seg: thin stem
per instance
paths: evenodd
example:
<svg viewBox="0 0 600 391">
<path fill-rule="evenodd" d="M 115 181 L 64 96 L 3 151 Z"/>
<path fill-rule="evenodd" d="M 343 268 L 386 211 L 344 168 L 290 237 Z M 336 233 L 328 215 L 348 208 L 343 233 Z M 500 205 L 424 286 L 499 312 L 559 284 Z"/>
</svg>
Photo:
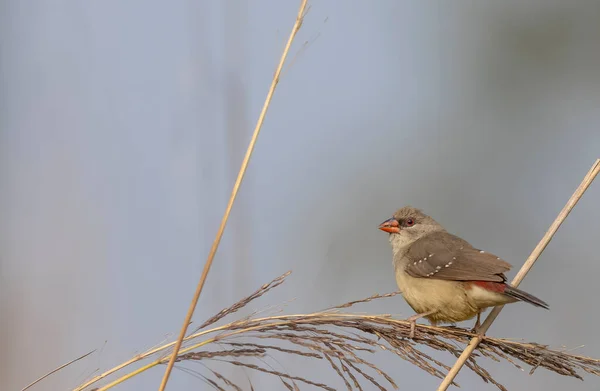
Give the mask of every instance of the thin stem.
<svg viewBox="0 0 600 391">
<path fill-rule="evenodd" d="M 551 240 L 563 222 L 591 184 L 600 171 L 600 159 L 597 159 L 581 183 L 557 217 L 544 236 L 535 248 L 529 257 L 513 280 L 512 285 L 517 287 L 522 281 Z M 436 391 L 445 391 L 452 383 L 460 370 L 481 341 L 482 337 L 502 310 L 504 306 L 497 306 L 489 314 L 480 328 L 478 336 L 472 339 L 470 343 L 459 357 Z"/>
<path fill-rule="evenodd" d="M 276 87 L 279 81 L 281 71 L 292 43 L 296 34 L 300 28 L 305 14 L 307 0 L 302 0 L 295 22 L 275 73 L 262 110 L 260 114 L 250 142 L 235 183 L 217 234 L 210 251 L 191 303 L 182 326 L 172 354 L 159 387 L 159 391 L 164 391 L 186 332 L 196 307 L 205 282 L 222 237 L 227 222 L 234 202 L 245 173 L 256 142 L 273 95 Z"/>
<path fill-rule="evenodd" d="M 33 386 L 49 376 L 70 365 L 90 355 L 96 351 L 96 349 L 93 350 L 85 354 L 66 363 L 61 365 L 42 376 L 37 379 L 22 389 L 21 391 L 25 391 L 29 389 Z"/>
</svg>

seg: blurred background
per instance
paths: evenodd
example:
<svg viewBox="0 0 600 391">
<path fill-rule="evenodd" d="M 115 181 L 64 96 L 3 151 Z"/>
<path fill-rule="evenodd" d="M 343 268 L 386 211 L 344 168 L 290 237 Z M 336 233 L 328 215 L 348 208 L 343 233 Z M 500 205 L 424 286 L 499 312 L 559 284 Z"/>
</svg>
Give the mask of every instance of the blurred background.
<svg viewBox="0 0 600 391">
<path fill-rule="evenodd" d="M 287 270 L 294 270 L 287 282 L 248 310 L 286 302 L 288 312 L 313 311 L 347 301 L 396 290 L 387 236 L 375 227 L 406 203 L 423 209 L 456 234 L 514 264 L 511 279 L 600 153 L 600 1 L 568 1 L 359 1 L 315 0 L 292 50 L 195 316 L 196 324 Z M 44 373 L 94 348 L 99 352 L 42 382 L 35 390 L 66 390 L 78 384 L 98 369 L 107 369 L 154 345 L 177 335 L 217 228 L 276 65 L 295 18 L 300 1 L 220 1 L 1 1 L 0 6 L 0 374 L 3 390 L 18 390 Z M 600 357 L 596 287 L 600 264 L 596 246 L 600 229 L 600 185 L 597 180 L 579 203 L 521 286 L 551 304 L 550 312 L 519 303 L 505 308 L 489 334 L 578 349 L 579 354 Z M 486 363 L 492 374 L 510 390 L 598 390 L 600 379 L 589 376 L 584 383 L 539 369 L 533 377 L 507 364 Z M 381 352 L 373 359 L 406 389 L 434 390 L 440 381 L 393 356 Z M 405 317 L 413 313 L 400 296 L 361 307 L 360 311 L 389 312 Z M 156 389 L 165 368 L 157 368 L 120 385 L 119 390 Z M 207 389 L 200 380 L 175 369 L 168 390 Z M 303 361 L 301 370 L 312 372 L 336 388 L 344 387 L 329 367 Z M 495 389 L 464 369 L 457 379 L 465 390 Z M 247 372 L 257 389 L 282 389 L 279 380 Z M 272 364 L 280 369 L 299 367 L 294 358 Z M 239 368 L 228 373 L 243 385 L 247 376 Z"/>
</svg>

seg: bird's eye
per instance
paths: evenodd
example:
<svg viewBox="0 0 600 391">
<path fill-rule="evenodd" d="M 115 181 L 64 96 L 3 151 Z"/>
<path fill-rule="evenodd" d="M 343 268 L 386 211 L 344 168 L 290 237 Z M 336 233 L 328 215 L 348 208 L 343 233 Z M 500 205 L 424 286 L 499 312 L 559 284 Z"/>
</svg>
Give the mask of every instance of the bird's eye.
<svg viewBox="0 0 600 391">
<path fill-rule="evenodd" d="M 410 218 L 409 218 L 405 220 L 405 224 L 408 226 L 413 226 L 415 222 L 414 219 Z"/>
</svg>

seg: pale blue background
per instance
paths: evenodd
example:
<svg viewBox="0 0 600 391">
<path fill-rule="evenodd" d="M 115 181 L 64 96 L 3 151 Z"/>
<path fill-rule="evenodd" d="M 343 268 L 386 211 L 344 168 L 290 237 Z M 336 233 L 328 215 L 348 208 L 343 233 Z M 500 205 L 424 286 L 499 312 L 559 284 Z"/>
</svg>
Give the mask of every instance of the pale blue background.
<svg viewBox="0 0 600 391">
<path fill-rule="evenodd" d="M 404 203 L 421 207 L 459 236 L 520 266 L 597 157 L 600 146 L 600 1 L 353 1 L 315 0 L 290 55 L 294 60 L 284 73 L 195 318 L 198 322 L 285 271 L 295 271 L 286 284 L 253 306 L 253 310 L 292 299 L 285 311 L 310 311 L 373 294 L 395 291 L 388 238 L 375 227 Z M 47 371 L 91 349 L 101 352 L 45 381 L 36 390 L 68 390 L 98 368 L 106 369 L 178 333 L 280 54 L 295 17 L 299 1 L 2 1 L 0 5 L 0 372 L 3 390 L 18 389 Z M 551 303 L 549 313 L 521 303 L 505 309 L 490 334 L 580 348 L 578 353 L 600 357 L 597 305 L 600 182 L 594 185 L 570 216 L 521 287 Z M 511 390 L 598 390 L 600 379 L 588 376 L 584 383 L 539 370 L 532 377 L 506 364 L 489 364 L 490 371 Z M 374 359 L 406 389 L 433 390 L 440 381 L 389 355 L 381 354 Z M 343 387 L 326 364 L 310 366 L 286 357 L 280 364 L 319 376 L 335 387 Z M 160 367 L 122 385 L 119 390 L 155 390 L 165 368 Z M 359 308 L 364 311 L 412 314 L 402 299 L 398 297 Z M 208 389 L 200 380 L 175 370 L 168 390 Z M 494 390 L 465 370 L 458 379 L 465 390 Z M 257 389 L 281 389 L 278 380 L 252 375 Z M 233 376 L 243 385 L 246 377 L 238 371 Z"/>
</svg>

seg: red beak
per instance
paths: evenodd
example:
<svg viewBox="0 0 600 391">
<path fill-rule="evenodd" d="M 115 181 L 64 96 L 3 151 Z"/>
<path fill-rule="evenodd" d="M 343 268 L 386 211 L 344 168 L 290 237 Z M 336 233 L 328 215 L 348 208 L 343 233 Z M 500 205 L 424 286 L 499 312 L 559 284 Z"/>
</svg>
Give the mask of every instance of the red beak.
<svg viewBox="0 0 600 391">
<path fill-rule="evenodd" d="M 378 229 L 388 233 L 399 233 L 400 231 L 399 222 L 394 218 L 390 218 L 379 225 Z"/>
</svg>

